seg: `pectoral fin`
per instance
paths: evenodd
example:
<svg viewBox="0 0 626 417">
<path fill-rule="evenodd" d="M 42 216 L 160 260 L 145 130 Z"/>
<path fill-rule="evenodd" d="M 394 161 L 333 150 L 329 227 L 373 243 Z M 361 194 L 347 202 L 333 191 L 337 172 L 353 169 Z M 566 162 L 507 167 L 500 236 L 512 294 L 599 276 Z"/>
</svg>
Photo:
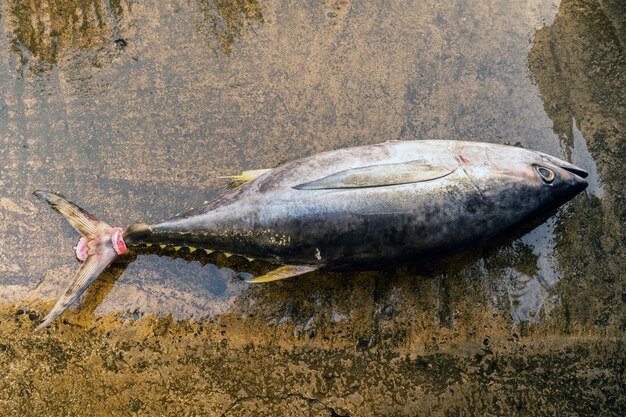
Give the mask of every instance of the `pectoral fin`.
<svg viewBox="0 0 626 417">
<path fill-rule="evenodd" d="M 262 276 L 253 279 L 246 282 L 253 283 L 262 283 L 280 280 L 289 278 L 300 275 L 317 270 L 321 267 L 317 265 L 286 265 L 278 268 Z"/>
<path fill-rule="evenodd" d="M 350 169 L 338 172 L 314 181 L 300 184 L 293 188 L 303 190 L 336 189 L 354 188 L 375 187 L 413 183 L 432 180 L 446 176 L 454 172 L 457 166 L 452 167 L 430 164 L 423 160 L 416 160 L 402 163 L 381 164 Z"/>
<path fill-rule="evenodd" d="M 222 176 L 219 178 L 229 179 L 235 181 L 241 181 L 245 182 L 253 180 L 266 173 L 272 171 L 272 169 L 258 169 L 256 170 L 251 170 L 243 171 L 240 175 L 226 176 Z"/>
</svg>

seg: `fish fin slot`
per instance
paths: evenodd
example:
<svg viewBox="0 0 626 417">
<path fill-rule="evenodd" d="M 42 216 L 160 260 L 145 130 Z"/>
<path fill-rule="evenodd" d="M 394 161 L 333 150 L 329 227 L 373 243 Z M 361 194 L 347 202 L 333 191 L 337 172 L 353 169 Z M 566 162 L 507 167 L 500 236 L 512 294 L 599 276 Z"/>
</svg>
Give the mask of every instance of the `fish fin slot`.
<svg viewBox="0 0 626 417">
<path fill-rule="evenodd" d="M 111 245 L 110 241 L 107 236 L 100 236 L 90 242 L 90 251 L 95 252 L 88 257 L 76 274 L 70 285 L 62 296 L 59 298 L 54 306 L 39 325 L 35 329 L 36 332 L 46 327 L 72 305 L 101 273 L 108 266 L 116 259 L 118 255 Z"/>
<path fill-rule="evenodd" d="M 245 182 L 250 181 L 259 177 L 260 176 L 273 170 L 274 169 L 259 169 L 255 170 L 247 170 L 242 172 L 241 174 L 229 176 L 221 176 L 218 178 L 229 179 L 235 181 L 241 181 Z"/>
<path fill-rule="evenodd" d="M 292 187 L 299 190 L 312 190 L 358 188 L 375 187 L 406 184 L 434 180 L 448 175 L 455 171 L 457 166 L 452 167 L 436 164 L 431 164 L 424 160 L 415 160 L 402 163 L 379 164 L 350 169 L 338 172 L 314 181 L 300 184 Z"/>
<path fill-rule="evenodd" d="M 112 227 L 106 223 L 99 220 L 86 211 L 70 201 L 61 194 L 45 191 L 34 191 L 34 195 L 41 199 L 46 201 L 53 209 L 61 214 L 68 222 L 73 227 L 82 235 L 89 239 L 92 239 L 102 234 L 110 231 Z"/>
<path fill-rule="evenodd" d="M 248 281 L 246 282 L 253 283 L 262 283 L 275 281 L 289 278 L 317 270 L 321 267 L 317 265 L 284 265 L 266 274 Z"/>
</svg>

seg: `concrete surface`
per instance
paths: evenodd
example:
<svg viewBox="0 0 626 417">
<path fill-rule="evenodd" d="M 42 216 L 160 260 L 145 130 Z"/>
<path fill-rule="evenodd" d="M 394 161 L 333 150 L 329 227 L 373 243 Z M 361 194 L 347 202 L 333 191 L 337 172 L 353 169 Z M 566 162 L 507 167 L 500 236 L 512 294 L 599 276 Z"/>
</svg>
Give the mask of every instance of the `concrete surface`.
<svg viewBox="0 0 626 417">
<path fill-rule="evenodd" d="M 626 415 L 626 197 L 624 177 L 626 154 L 626 3 L 622 0 L 504 1 L 316 1 L 192 0 L 167 2 L 118 0 L 4 0 L 0 10 L 0 415 L 198 415 L 221 416 L 272 415 L 317 416 Z M 393 139 L 460 139 L 516 144 L 570 160 L 590 171 L 590 189 L 532 231 L 428 265 L 351 273 L 313 273 L 296 280 L 249 287 L 242 279 L 272 266 L 217 254 L 137 250 L 120 260 L 90 288 L 78 308 L 69 311 L 46 331 L 32 334 L 35 324 L 47 312 L 77 266 L 71 254 L 77 234 L 30 193 L 37 188 L 58 190 L 112 225 L 158 221 L 229 191 L 217 176 L 268 167 L 321 151 Z"/>
</svg>

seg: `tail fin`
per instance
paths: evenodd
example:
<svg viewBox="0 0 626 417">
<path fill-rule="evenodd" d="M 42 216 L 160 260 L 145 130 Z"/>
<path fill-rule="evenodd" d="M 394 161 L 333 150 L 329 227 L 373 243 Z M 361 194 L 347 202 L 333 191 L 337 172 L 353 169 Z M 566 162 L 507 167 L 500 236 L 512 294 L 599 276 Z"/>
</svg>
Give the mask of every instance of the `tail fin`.
<svg viewBox="0 0 626 417">
<path fill-rule="evenodd" d="M 58 317 L 73 303 L 78 299 L 87 288 L 100 274 L 108 266 L 122 253 L 126 250 L 122 237 L 121 229 L 113 227 L 97 219 L 87 212 L 68 200 L 60 194 L 37 190 L 34 194 L 39 198 L 48 202 L 50 206 L 64 216 L 67 221 L 83 236 L 84 242 L 80 243 L 76 253 L 81 258 L 79 250 L 85 252 L 86 258 L 80 269 L 75 276 L 66 292 L 60 297 L 53 308 L 35 330 L 35 332 L 47 326 Z"/>
</svg>

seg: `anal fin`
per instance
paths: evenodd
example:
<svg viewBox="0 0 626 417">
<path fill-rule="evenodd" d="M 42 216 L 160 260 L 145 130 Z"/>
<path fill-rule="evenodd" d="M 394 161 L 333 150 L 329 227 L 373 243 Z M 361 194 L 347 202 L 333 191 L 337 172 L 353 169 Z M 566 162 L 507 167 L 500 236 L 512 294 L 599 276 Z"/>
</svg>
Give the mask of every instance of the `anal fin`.
<svg viewBox="0 0 626 417">
<path fill-rule="evenodd" d="M 253 283 L 262 283 L 286 279 L 289 278 L 317 270 L 321 267 L 318 265 L 284 265 L 266 274 L 248 281 L 246 282 Z"/>
</svg>

